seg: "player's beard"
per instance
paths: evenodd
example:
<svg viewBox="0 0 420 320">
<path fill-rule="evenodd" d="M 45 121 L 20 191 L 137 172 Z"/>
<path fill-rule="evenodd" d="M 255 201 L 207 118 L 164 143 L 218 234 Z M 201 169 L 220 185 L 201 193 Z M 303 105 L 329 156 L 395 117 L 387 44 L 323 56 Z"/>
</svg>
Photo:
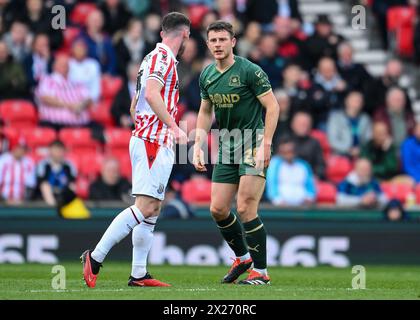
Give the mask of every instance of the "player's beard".
<svg viewBox="0 0 420 320">
<path fill-rule="evenodd" d="M 182 56 L 183 52 L 184 54 L 185 48 L 185 42 L 184 40 L 181 44 L 181 45 L 178 51 L 177 57 L 178 61 Z"/>
</svg>

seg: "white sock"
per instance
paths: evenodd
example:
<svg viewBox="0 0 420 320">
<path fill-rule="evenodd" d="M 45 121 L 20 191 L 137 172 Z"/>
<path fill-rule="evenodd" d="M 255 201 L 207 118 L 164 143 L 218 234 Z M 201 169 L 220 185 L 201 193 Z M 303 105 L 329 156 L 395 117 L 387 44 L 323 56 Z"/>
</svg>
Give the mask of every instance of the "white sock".
<svg viewBox="0 0 420 320">
<path fill-rule="evenodd" d="M 92 251 L 91 257 L 98 262 L 102 263 L 108 253 L 114 245 L 118 243 L 128 235 L 133 229 L 136 226 L 140 223 L 145 219 L 139 209 L 134 205 L 127 208 L 117 215 L 107 229 L 93 252 Z"/>
<path fill-rule="evenodd" d="M 146 267 L 147 263 L 147 257 L 150 250 L 152 246 L 153 240 L 153 233 L 157 219 L 156 215 L 155 217 L 150 217 L 146 219 L 140 224 L 136 226 L 133 230 L 132 235 L 133 253 L 132 262 L 132 269 L 131 276 L 137 279 L 141 278 L 145 275 L 147 271 Z"/>
<path fill-rule="evenodd" d="M 241 262 L 242 261 L 243 261 L 247 260 L 251 258 L 249 252 L 244 255 L 236 258 L 239 258 Z"/>
<path fill-rule="evenodd" d="M 259 273 L 263 275 L 267 276 L 267 269 L 260 269 L 254 268 L 252 269 Z"/>
</svg>

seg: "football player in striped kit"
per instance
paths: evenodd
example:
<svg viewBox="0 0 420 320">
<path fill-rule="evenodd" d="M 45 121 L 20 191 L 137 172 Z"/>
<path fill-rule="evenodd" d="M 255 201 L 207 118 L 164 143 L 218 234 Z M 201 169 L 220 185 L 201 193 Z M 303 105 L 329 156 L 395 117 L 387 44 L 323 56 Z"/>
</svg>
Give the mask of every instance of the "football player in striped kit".
<svg viewBox="0 0 420 320">
<path fill-rule="evenodd" d="M 132 167 L 133 185 L 132 192 L 136 199 L 134 205 L 125 209 L 114 219 L 93 251 L 87 250 L 82 254 L 83 272 L 85 281 L 88 287 L 95 287 L 97 276 L 102 263 L 111 248 L 132 232 L 133 253 L 132 270 L 128 283 L 129 286 L 168 286 L 170 285 L 153 278 L 147 271 L 146 266 L 147 256 L 152 245 L 154 228 L 159 214 L 166 187 L 174 162 L 173 141 L 182 144 L 187 144 L 187 134 L 179 128 L 175 121 L 179 96 L 179 90 L 177 70 L 177 55 L 181 55 L 190 34 L 190 21 L 185 15 L 177 12 L 171 12 L 164 17 L 162 21 L 161 42 L 157 44 L 156 48 L 145 57 L 140 67 L 137 80 L 136 93 L 129 108 L 135 124 L 129 148 Z"/>
</svg>

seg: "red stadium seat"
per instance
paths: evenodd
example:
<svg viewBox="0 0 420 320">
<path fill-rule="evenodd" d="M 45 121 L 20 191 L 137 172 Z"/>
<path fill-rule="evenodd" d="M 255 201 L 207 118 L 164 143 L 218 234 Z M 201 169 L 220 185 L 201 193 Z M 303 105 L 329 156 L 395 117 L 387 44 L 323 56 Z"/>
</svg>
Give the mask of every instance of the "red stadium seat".
<svg viewBox="0 0 420 320">
<path fill-rule="evenodd" d="M 37 113 L 34 105 L 30 102 L 25 100 L 5 100 L 0 103 L 0 118 L 2 119 L 6 126 L 10 126 L 21 129 L 22 128 L 35 127 L 37 124 Z"/>
<path fill-rule="evenodd" d="M 80 176 L 78 176 L 76 180 L 76 195 L 81 198 L 84 199 L 88 199 L 89 195 L 89 189 L 90 183 L 88 179 L 84 177 Z"/>
<path fill-rule="evenodd" d="M 397 51 L 400 56 L 408 57 L 412 57 L 414 53 L 414 29 L 414 26 L 404 27 L 397 31 Z"/>
<path fill-rule="evenodd" d="M 389 199 L 397 199 L 403 203 L 405 203 L 409 194 L 413 193 L 414 191 L 411 185 L 412 184 L 398 183 L 386 182 L 382 182 L 381 184 L 381 188 L 382 190 L 386 195 Z"/>
<path fill-rule="evenodd" d="M 76 27 L 68 26 L 70 27 L 65 28 L 63 32 L 63 35 L 64 39 L 62 47 L 60 49 L 65 52 L 70 52 L 70 49 L 75 39 L 77 38 L 81 31 L 80 28 Z"/>
<path fill-rule="evenodd" d="M 336 196 L 337 192 L 336 188 L 332 183 L 320 181 L 317 181 L 316 184 L 317 195 L 316 197 L 317 203 L 324 203 L 335 204 L 336 202 Z"/>
<path fill-rule="evenodd" d="M 416 14 L 416 10 L 414 6 L 395 6 L 388 9 L 387 14 L 387 27 L 388 31 L 395 31 L 400 28 L 409 26 L 413 24 Z"/>
<path fill-rule="evenodd" d="M 205 178 L 194 178 L 183 183 L 181 190 L 182 197 L 186 202 L 191 203 L 209 203 L 211 199 L 211 181 Z"/>
<path fill-rule="evenodd" d="M 130 129 L 114 128 L 110 128 L 105 130 L 105 141 L 106 139 L 105 152 L 108 154 L 114 154 L 119 152 L 128 154 L 129 144 L 130 139 L 132 134 Z"/>
<path fill-rule="evenodd" d="M 329 144 L 328 138 L 325 132 L 322 132 L 324 131 L 313 129 L 315 130 L 312 130 L 310 135 L 314 138 L 318 140 L 320 144 L 323 151 L 324 158 L 326 159 L 329 157 L 331 150 L 331 148 Z"/>
<path fill-rule="evenodd" d="M 37 148 L 44 147 L 48 147 L 50 143 L 57 139 L 57 134 L 55 130 L 50 128 L 37 127 L 35 128 L 27 128 L 23 129 L 19 132 L 23 135 L 27 142 L 29 147 L 33 150 L 36 150 Z"/>
<path fill-rule="evenodd" d="M 77 153 L 91 153 L 89 154 L 96 153 L 100 148 L 99 143 L 92 138 L 91 134 L 91 130 L 87 128 L 65 128 L 60 131 L 59 136 L 60 140 L 63 142 L 70 152 Z"/>
<path fill-rule="evenodd" d="M 110 128 L 115 126 L 114 120 L 111 113 L 112 101 L 112 100 L 107 99 L 109 100 L 104 100 L 100 101 L 92 106 L 89 110 L 91 117 L 91 119 L 101 124 L 106 128 Z"/>
<path fill-rule="evenodd" d="M 100 174 L 104 157 L 102 153 L 88 153 L 72 152 L 67 155 L 67 159 L 73 163 L 76 168 L 78 172 L 78 176 L 82 176 L 90 181 L 92 181 L 97 178 Z"/>
<path fill-rule="evenodd" d="M 327 158 L 327 162 L 326 175 L 328 180 L 336 184 L 340 183 L 347 175 L 353 168 L 353 166 L 351 162 L 347 157 L 335 155 L 331 155 L 331 156 Z"/>
<path fill-rule="evenodd" d="M 206 13 L 209 12 L 209 8 L 207 6 L 203 5 L 190 5 L 188 8 L 188 15 L 190 19 L 192 28 L 197 28 L 198 30 L 200 26 L 203 18 Z"/>
<path fill-rule="evenodd" d="M 82 27 L 85 26 L 87 18 L 88 18 L 89 14 L 97 9 L 96 5 L 92 3 L 80 3 L 75 6 L 70 15 L 70 21 L 73 23 Z"/>
<path fill-rule="evenodd" d="M 416 203 L 419 204 L 420 204 L 420 183 L 415 186 L 415 187 Z"/>
<path fill-rule="evenodd" d="M 105 75 L 101 77 L 101 85 L 102 99 L 105 100 L 113 100 L 116 95 L 121 88 L 123 84 L 123 81 L 121 77 L 115 77 L 107 75 Z"/>
</svg>

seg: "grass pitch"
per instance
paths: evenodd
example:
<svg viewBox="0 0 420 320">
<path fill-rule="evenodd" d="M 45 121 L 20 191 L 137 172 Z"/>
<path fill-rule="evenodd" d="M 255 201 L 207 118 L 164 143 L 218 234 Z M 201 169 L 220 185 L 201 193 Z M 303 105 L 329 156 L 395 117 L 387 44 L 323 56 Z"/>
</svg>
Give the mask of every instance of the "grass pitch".
<svg viewBox="0 0 420 320">
<path fill-rule="evenodd" d="M 92 289 L 85 287 L 81 273 L 82 267 L 80 263 L 71 263 L 62 263 L 66 270 L 66 290 L 53 290 L 51 284 L 54 276 L 51 265 L 24 264 L 20 265 L 0 265 L 0 299 L 140 299 L 144 300 L 149 299 L 175 300 L 180 299 L 227 299 L 231 300 L 236 299 L 389 299 L 420 299 L 420 268 L 416 266 L 366 266 L 366 289 L 360 290 L 352 289 L 352 279 L 355 275 L 351 273 L 351 268 L 344 268 L 340 269 L 328 267 L 305 268 L 299 267 L 288 268 L 280 267 L 269 267 L 270 276 L 272 280 L 271 286 L 255 286 L 223 285 L 218 282 L 227 271 L 228 267 L 151 266 L 149 270 L 156 278 L 170 283 L 173 287 L 165 288 L 132 288 L 127 286 L 127 281 L 131 268 L 130 263 L 109 262 L 101 269 L 96 288 Z"/>
</svg>

